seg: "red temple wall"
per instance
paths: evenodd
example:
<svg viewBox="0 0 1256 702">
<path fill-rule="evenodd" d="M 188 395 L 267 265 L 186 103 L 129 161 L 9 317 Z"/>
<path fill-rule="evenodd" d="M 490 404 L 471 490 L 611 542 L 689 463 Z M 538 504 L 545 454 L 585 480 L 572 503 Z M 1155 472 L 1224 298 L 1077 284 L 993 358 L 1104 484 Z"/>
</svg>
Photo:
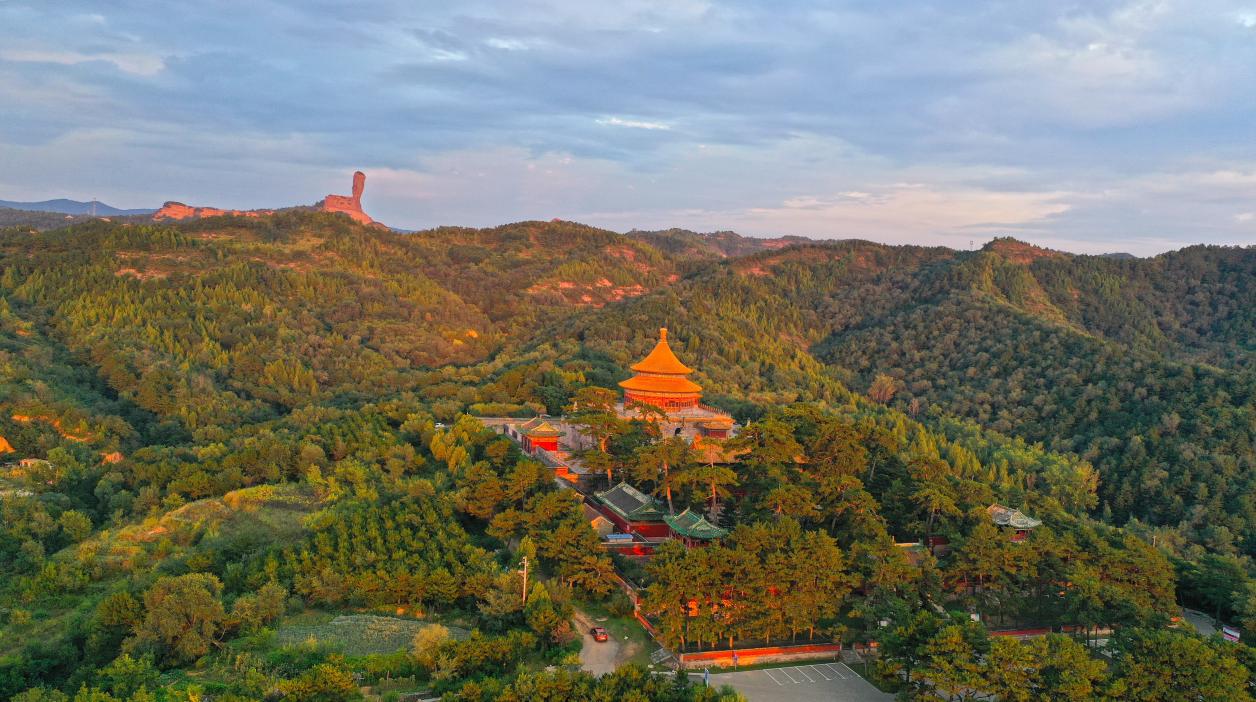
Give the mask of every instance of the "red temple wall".
<svg viewBox="0 0 1256 702">
<path fill-rule="evenodd" d="M 542 448 L 551 451 L 558 451 L 558 437 L 538 437 L 536 438 L 531 438 L 530 441 L 531 446 L 535 448 Z"/>
<path fill-rule="evenodd" d="M 669 526 L 664 522 L 631 522 L 631 529 L 645 537 L 668 537 L 672 534 Z"/>
<path fill-rule="evenodd" d="M 679 409 L 695 407 L 699 405 L 700 401 L 700 396 L 684 397 L 668 397 L 639 393 L 631 391 L 625 391 L 624 395 L 626 400 L 641 402 L 665 409 Z"/>
</svg>

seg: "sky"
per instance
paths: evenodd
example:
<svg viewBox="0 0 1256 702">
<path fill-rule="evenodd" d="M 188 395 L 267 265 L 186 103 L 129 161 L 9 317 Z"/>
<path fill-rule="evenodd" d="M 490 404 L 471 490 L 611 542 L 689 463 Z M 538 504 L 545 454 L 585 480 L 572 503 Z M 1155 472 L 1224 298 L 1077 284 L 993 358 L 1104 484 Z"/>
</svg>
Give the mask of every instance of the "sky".
<svg viewBox="0 0 1256 702">
<path fill-rule="evenodd" d="M 328 193 L 348 193 L 355 168 L 368 174 L 364 209 L 381 222 L 408 229 L 560 218 L 613 229 L 734 230 L 751 236 L 795 235 L 969 248 L 1001 234 L 1070 252 L 1150 255 L 1196 243 L 1256 245 L 1256 1 L 864 1 L 530 0 L 388 1 L 270 0 L 181 2 L 0 0 L 0 199 L 96 198 L 118 207 L 156 207 L 165 200 L 240 209 L 312 203 Z"/>
</svg>

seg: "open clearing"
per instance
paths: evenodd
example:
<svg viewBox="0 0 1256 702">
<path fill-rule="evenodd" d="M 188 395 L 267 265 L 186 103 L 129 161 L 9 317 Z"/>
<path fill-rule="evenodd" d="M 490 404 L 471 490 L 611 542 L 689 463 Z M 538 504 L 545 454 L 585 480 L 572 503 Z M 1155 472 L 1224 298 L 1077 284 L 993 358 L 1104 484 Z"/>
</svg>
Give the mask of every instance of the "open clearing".
<svg viewBox="0 0 1256 702">
<path fill-rule="evenodd" d="M 320 615 L 312 622 L 293 623 L 279 627 L 276 631 L 276 642 L 282 645 L 295 646 L 311 642 L 328 646 L 349 655 L 364 655 L 380 653 L 390 653 L 411 648 L 415 634 L 433 623 L 383 616 L 358 614 L 354 615 Z M 456 639 L 466 635 L 466 631 L 450 627 L 450 632 Z"/>
</svg>

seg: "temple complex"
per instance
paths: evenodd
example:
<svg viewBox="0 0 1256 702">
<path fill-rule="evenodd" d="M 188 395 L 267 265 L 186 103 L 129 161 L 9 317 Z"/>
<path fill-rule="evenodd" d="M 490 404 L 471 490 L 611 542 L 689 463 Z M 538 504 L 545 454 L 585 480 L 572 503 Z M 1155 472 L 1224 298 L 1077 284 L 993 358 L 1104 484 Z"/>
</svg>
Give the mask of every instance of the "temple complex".
<svg viewBox="0 0 1256 702">
<path fill-rule="evenodd" d="M 593 441 L 582 433 L 582 428 L 559 417 L 540 416 L 527 420 L 504 417 L 481 419 L 488 427 L 516 441 L 523 450 L 554 470 L 554 475 L 559 484 L 581 493 L 587 521 L 602 536 L 605 547 L 626 555 L 649 555 L 658 543 L 676 538 L 691 548 L 721 539 L 729 532 L 689 509 L 671 515 L 655 498 L 624 482 L 607 486 L 605 473 L 584 469 L 581 453 L 593 447 Z M 644 358 L 630 367 L 634 375 L 619 383 L 624 397 L 613 409 L 621 419 L 655 422 L 662 437 L 684 437 L 692 445 L 697 461 L 705 463 L 731 463 L 736 459 L 720 440 L 734 436 L 737 427 L 731 415 L 702 403 L 702 387 L 688 377 L 695 371 L 680 361 L 669 344 L 667 328 L 661 328 L 655 346 Z"/>
</svg>

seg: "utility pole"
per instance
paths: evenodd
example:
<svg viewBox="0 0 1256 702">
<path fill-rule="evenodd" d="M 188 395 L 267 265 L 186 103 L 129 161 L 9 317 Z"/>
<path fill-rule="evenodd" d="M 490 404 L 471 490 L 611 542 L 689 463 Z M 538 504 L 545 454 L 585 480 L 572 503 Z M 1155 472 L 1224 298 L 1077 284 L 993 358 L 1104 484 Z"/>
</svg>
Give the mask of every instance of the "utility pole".
<svg viewBox="0 0 1256 702">
<path fill-rule="evenodd" d="M 523 558 L 521 571 L 522 575 L 522 604 L 526 607 L 528 588 L 528 558 L 525 554 Z"/>
</svg>

